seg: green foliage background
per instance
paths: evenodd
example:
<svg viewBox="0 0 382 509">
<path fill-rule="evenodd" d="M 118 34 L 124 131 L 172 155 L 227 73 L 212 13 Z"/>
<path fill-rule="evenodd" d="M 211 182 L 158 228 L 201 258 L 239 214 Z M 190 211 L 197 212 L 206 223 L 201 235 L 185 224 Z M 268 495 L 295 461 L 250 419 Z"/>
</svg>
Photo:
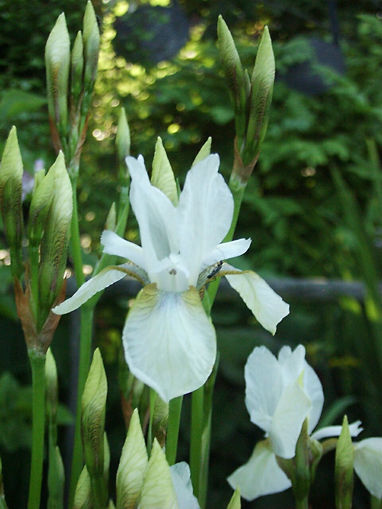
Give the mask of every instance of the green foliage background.
<svg viewBox="0 0 382 509">
<path fill-rule="evenodd" d="M 220 153 L 223 174 L 228 178 L 232 163 L 233 115 L 215 44 L 217 14 L 222 13 L 233 32 L 246 67 L 252 67 L 256 53 L 258 35 L 266 22 L 271 29 L 278 73 L 268 131 L 259 161 L 247 190 L 236 237 L 251 236 L 254 242 L 248 255 L 240 263 L 266 276 L 367 279 L 367 268 L 360 261 L 360 250 L 369 250 L 377 272 L 380 265 L 381 210 L 379 151 L 382 144 L 382 69 L 382 21 L 374 1 L 337 2 L 340 42 L 346 66 L 344 76 L 318 67 L 306 38 L 314 36 L 330 42 L 332 37 L 327 4 L 302 0 L 292 2 L 202 1 L 184 0 L 179 2 L 191 23 L 188 43 L 170 60 L 144 66 L 114 53 L 115 21 L 129 14 L 127 1 L 94 2 L 103 30 L 100 64 L 89 134 L 81 169 L 79 198 L 81 228 L 88 263 L 93 266 L 99 246 L 99 238 L 112 200 L 117 198 L 118 176 L 114 145 L 119 107 L 125 106 L 131 128 L 133 156 L 142 153 L 150 166 L 156 137 L 161 136 L 180 182 L 205 138 L 212 135 L 214 152 Z M 243 399 L 243 368 L 246 357 L 256 344 L 265 344 L 276 351 L 284 344 L 306 344 L 309 360 L 318 372 L 325 388 L 327 414 L 338 422 L 345 409 L 351 420 L 362 418 L 368 435 L 381 435 L 382 400 L 378 390 L 382 371 L 375 354 L 381 339 L 381 311 L 372 298 L 360 303 L 349 298 L 319 303 L 293 297 L 290 316 L 281 325 L 275 339 L 261 331 L 243 307 L 219 300 L 213 317 L 218 330 L 221 359 L 215 402 L 212 455 L 210 507 L 223 507 L 231 493 L 224 478 L 249 457 L 256 438 L 261 436 L 248 420 Z M 44 86 L 44 44 L 57 16 L 64 9 L 72 38 L 80 26 L 85 1 L 0 0 L 0 142 L 2 146 L 12 124 L 17 124 L 26 170 L 31 173 L 36 159 L 42 158 L 47 168 L 54 157 L 49 136 Z M 13 426 L 23 428 L 19 437 L 0 442 L 0 455 L 12 456 L 9 466 L 16 470 L 17 454 L 24 455 L 28 439 L 28 409 L 25 402 L 29 381 L 20 333 L 15 318 L 3 237 L 0 241 L 0 308 L 2 324 L 0 370 L 0 400 L 12 398 Z M 101 344 L 111 377 L 115 371 L 127 299 L 121 298 L 101 306 L 97 317 L 95 342 Z M 328 88 L 320 95 L 305 95 L 288 87 L 281 76 L 306 59 L 327 80 Z M 124 434 L 117 389 L 109 397 L 109 431 L 115 470 Z M 52 344 L 62 375 L 69 369 L 68 321 L 63 320 L 65 327 Z M 319 476 L 313 507 L 327 507 L 330 474 L 328 465 Z M 291 500 L 284 494 L 243 507 L 286 507 Z M 22 506 L 11 472 L 3 472 L 11 495 Z M 350 218 L 345 209 L 354 203 L 344 200 L 341 192 L 353 197 L 359 205 Z M 354 507 L 366 507 L 366 496 L 359 485 Z M 126 238 L 137 240 L 136 224 L 131 216 Z M 69 379 L 63 375 L 60 380 L 63 399 L 67 399 Z M 332 178 L 336 170 L 347 184 L 345 191 Z M 2 419 L 2 437 L 13 427 Z M 183 426 L 187 435 L 187 404 Z M 150 3 L 166 8 L 167 1 Z M 136 37 L 148 37 L 137 28 Z M 17 380 L 6 373 L 10 368 Z"/>
</svg>

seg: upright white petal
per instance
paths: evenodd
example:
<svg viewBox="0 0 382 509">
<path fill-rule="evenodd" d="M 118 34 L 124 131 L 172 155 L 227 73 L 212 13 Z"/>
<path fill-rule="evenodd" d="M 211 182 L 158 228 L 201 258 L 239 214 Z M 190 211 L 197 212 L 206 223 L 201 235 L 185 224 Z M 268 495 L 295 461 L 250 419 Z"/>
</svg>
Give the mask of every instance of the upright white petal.
<svg viewBox="0 0 382 509">
<path fill-rule="evenodd" d="M 104 230 L 101 236 L 101 243 L 104 247 L 103 252 L 108 254 L 113 255 L 119 256 L 129 260 L 142 268 L 147 271 L 145 264 L 145 259 L 142 247 L 139 246 L 122 238 L 114 232 L 109 230 Z"/>
<path fill-rule="evenodd" d="M 317 375 L 310 365 L 305 361 L 303 384 L 304 389 L 311 401 L 311 409 L 309 413 L 308 420 L 308 432 L 310 435 L 315 428 L 320 418 L 322 411 L 324 400 L 324 395 L 321 383 Z"/>
<path fill-rule="evenodd" d="M 287 489 L 291 486 L 291 482 L 283 471 L 279 467 L 276 460 L 275 455 L 269 445 L 268 440 L 258 442 L 248 462 L 233 472 L 227 479 L 233 489 L 239 488 L 241 496 L 246 500 L 251 501 L 258 497 L 283 491 Z"/>
<path fill-rule="evenodd" d="M 230 228 L 233 214 L 233 200 L 232 195 L 222 176 L 218 173 L 219 157 L 214 153 L 193 166 L 187 175 L 184 187 L 179 200 L 178 208 L 180 216 L 180 250 L 191 272 L 191 280 L 196 284 L 202 262 L 221 242 Z"/>
<path fill-rule="evenodd" d="M 146 265 L 149 271 L 152 260 L 160 260 L 166 257 L 171 253 L 177 253 L 179 249 L 178 229 L 177 214 L 176 209 L 167 196 L 157 188 L 151 185 L 143 162 L 143 158 L 136 159 L 132 157 L 127 157 L 126 161 L 128 165 L 132 180 L 130 195 L 131 204 L 138 222 L 142 246 L 146 257 Z"/>
<path fill-rule="evenodd" d="M 190 288 L 187 292 L 179 293 L 159 292 L 154 285 L 149 285 L 142 289 L 128 315 L 123 332 L 123 340 L 126 360 L 132 373 L 145 383 L 155 389 L 163 400 L 168 401 L 173 398 L 195 390 L 204 384 L 212 370 L 216 355 L 216 342 L 214 329 L 202 306 L 199 295 L 195 288 Z"/>
<path fill-rule="evenodd" d="M 281 297 L 273 291 L 271 287 L 257 274 L 251 271 L 244 271 L 242 272 L 227 264 L 223 264 L 222 271 L 233 271 L 235 274 L 227 274 L 226 277 L 229 283 L 240 295 L 247 306 L 252 312 L 261 325 L 267 330 L 275 335 L 277 325 L 285 316 L 289 314 L 289 305 L 283 301 Z"/>
<path fill-rule="evenodd" d="M 129 269 L 133 268 L 128 264 L 123 264 L 118 266 L 108 267 L 104 269 L 98 274 L 83 284 L 73 296 L 63 302 L 59 305 L 52 309 L 53 312 L 60 315 L 68 313 L 78 308 L 97 293 L 114 283 L 126 277 L 126 272 L 116 269 L 116 267 L 123 269 Z"/>
<path fill-rule="evenodd" d="M 243 238 L 232 241 L 220 244 L 203 259 L 202 262 L 201 269 L 208 266 L 213 264 L 221 260 L 225 260 L 239 256 L 243 254 L 248 250 L 251 243 L 251 239 L 245 239 Z"/>
<path fill-rule="evenodd" d="M 175 491 L 180 509 L 200 509 L 197 499 L 193 493 L 193 489 L 191 481 L 190 469 L 189 465 L 185 462 L 180 462 L 170 467 L 170 471 Z"/>
<path fill-rule="evenodd" d="M 354 469 L 364 485 L 371 494 L 381 500 L 382 498 L 382 438 L 378 437 L 363 440 L 354 445 Z"/>
</svg>

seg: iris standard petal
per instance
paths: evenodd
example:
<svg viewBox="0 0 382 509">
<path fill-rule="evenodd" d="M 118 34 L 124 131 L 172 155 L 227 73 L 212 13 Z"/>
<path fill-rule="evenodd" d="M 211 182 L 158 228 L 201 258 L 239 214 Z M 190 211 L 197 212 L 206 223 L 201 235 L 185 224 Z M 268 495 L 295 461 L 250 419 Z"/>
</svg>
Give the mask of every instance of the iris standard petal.
<svg viewBox="0 0 382 509">
<path fill-rule="evenodd" d="M 131 271 L 136 269 L 129 264 L 124 264 L 117 266 L 111 266 L 104 269 L 98 274 L 86 282 L 78 289 L 74 295 L 57 306 L 52 309 L 53 312 L 60 315 L 68 313 L 78 308 L 97 293 L 123 278 L 127 275 L 126 270 Z"/>
<path fill-rule="evenodd" d="M 196 498 L 193 493 L 193 489 L 191 481 L 190 466 L 185 462 L 180 462 L 170 467 L 170 471 L 176 495 L 180 509 L 201 509 Z"/>
<path fill-rule="evenodd" d="M 180 217 L 180 252 L 190 270 L 192 279 L 196 283 L 202 262 L 221 242 L 230 228 L 233 214 L 233 200 L 232 195 L 222 176 L 218 173 L 219 161 L 218 155 L 213 154 L 193 166 L 187 175 L 184 187 L 179 200 L 178 209 Z"/>
<path fill-rule="evenodd" d="M 341 434 L 342 426 L 340 425 L 334 425 L 330 426 L 327 426 L 319 429 L 312 434 L 311 438 L 316 440 L 320 440 L 324 438 L 339 436 Z M 349 430 L 351 437 L 357 437 L 360 432 L 364 431 L 361 425 L 361 421 L 358 420 L 353 423 L 349 425 Z"/>
<path fill-rule="evenodd" d="M 304 366 L 303 386 L 305 391 L 309 397 L 311 401 L 311 409 L 309 413 L 308 420 L 308 432 L 310 435 L 315 428 L 320 418 L 322 411 L 324 400 L 324 395 L 321 383 L 317 375 L 310 365 L 306 361 L 304 362 L 305 368 Z"/>
<path fill-rule="evenodd" d="M 255 348 L 248 358 L 245 368 L 246 396 L 245 401 L 252 422 L 267 432 L 271 429 L 272 421 L 276 409 L 283 390 L 283 384 L 282 373 L 278 362 L 274 355 L 265 347 L 261 346 Z"/>
<path fill-rule="evenodd" d="M 239 468 L 229 476 L 227 480 L 233 489 L 239 488 L 241 496 L 246 500 L 251 501 L 258 497 L 280 492 L 286 490 L 291 486 L 291 482 L 278 465 L 274 454 L 268 444 L 268 440 L 258 442 L 248 462 Z"/>
<path fill-rule="evenodd" d="M 212 370 L 216 355 L 216 346 L 215 331 L 203 308 L 198 292 L 194 287 L 183 293 L 160 292 L 153 283 L 142 289 L 128 315 L 123 332 L 123 340 L 126 360 L 132 373 L 142 381 L 157 391 L 161 398 L 167 401 L 175 397 L 194 391 L 205 383 Z"/>
<path fill-rule="evenodd" d="M 378 437 L 365 439 L 354 445 L 354 469 L 364 485 L 371 494 L 381 500 L 382 498 L 382 438 Z"/>
<path fill-rule="evenodd" d="M 281 297 L 273 291 L 271 287 L 257 274 L 251 271 L 241 271 L 227 264 L 223 264 L 222 271 L 232 271 L 234 274 L 227 274 L 226 277 L 229 283 L 240 295 L 247 306 L 252 312 L 260 324 L 267 330 L 275 335 L 277 325 L 285 316 L 289 314 L 289 305 L 283 301 Z"/>
<path fill-rule="evenodd" d="M 239 256 L 243 254 L 248 250 L 251 243 L 251 239 L 245 239 L 243 238 L 232 241 L 220 244 L 203 259 L 201 267 L 202 271 L 206 267 L 215 263 L 222 260 L 225 260 Z"/>
<path fill-rule="evenodd" d="M 101 243 L 104 247 L 103 252 L 108 254 L 113 255 L 119 256 L 129 260 L 139 266 L 146 270 L 143 249 L 139 246 L 122 238 L 114 232 L 109 230 L 104 230 L 101 236 Z"/>
<path fill-rule="evenodd" d="M 176 209 L 167 196 L 157 188 L 151 185 L 143 162 L 143 158 L 137 159 L 128 156 L 126 159 L 132 179 L 130 195 L 131 204 L 138 222 L 142 246 L 146 259 L 146 265 L 149 271 L 152 260 L 160 260 L 172 253 L 177 253 L 179 249 L 178 231 L 177 214 Z"/>
</svg>

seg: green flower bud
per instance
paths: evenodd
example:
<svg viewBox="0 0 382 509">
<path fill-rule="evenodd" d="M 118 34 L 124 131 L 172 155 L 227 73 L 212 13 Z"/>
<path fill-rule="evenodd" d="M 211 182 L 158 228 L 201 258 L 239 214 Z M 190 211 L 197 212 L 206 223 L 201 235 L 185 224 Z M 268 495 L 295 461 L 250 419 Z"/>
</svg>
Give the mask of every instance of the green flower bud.
<svg viewBox="0 0 382 509">
<path fill-rule="evenodd" d="M 251 92 L 249 118 L 247 131 L 246 146 L 244 161 L 245 165 L 257 159 L 260 151 L 261 144 L 265 136 L 267 130 L 269 109 L 271 104 L 275 73 L 275 63 L 271 39 L 269 33 L 268 27 L 266 26 L 261 38 L 251 79 Z"/>
<path fill-rule="evenodd" d="M 165 444 L 169 411 L 169 407 L 168 403 L 164 402 L 158 395 L 155 401 L 153 417 L 152 424 L 152 431 L 153 435 L 158 441 L 158 442 L 162 448 Z"/>
<path fill-rule="evenodd" d="M 92 509 L 91 492 L 91 483 L 89 474 L 86 466 L 84 466 L 79 478 L 77 484 L 75 492 L 73 505 L 73 509 Z"/>
<path fill-rule="evenodd" d="M 199 151 L 192 164 L 192 166 L 193 166 L 207 157 L 211 152 L 211 147 L 212 139 L 210 136 L 205 143 L 203 145 Z"/>
<path fill-rule="evenodd" d="M 58 393 L 57 371 L 55 359 L 49 347 L 46 354 L 45 367 L 46 391 L 47 412 L 49 420 L 55 422 L 56 420 L 57 409 Z"/>
<path fill-rule="evenodd" d="M 234 493 L 227 507 L 227 509 L 241 509 L 241 501 L 240 492 L 239 488 L 237 488 Z"/>
<path fill-rule="evenodd" d="M 309 492 L 311 479 L 310 473 L 309 450 L 309 444 L 308 423 L 306 418 L 303 424 L 296 446 L 296 454 L 294 459 L 295 463 L 295 477 L 292 481 L 292 485 L 296 500 L 302 500 L 306 498 Z"/>
<path fill-rule="evenodd" d="M 155 148 L 154 158 L 152 165 L 152 170 L 151 183 L 165 194 L 175 206 L 178 202 L 178 195 L 176 183 L 173 172 L 161 139 L 162 138 L 158 137 Z"/>
<path fill-rule="evenodd" d="M 48 488 L 49 494 L 48 498 L 47 509 L 63 509 L 64 491 L 65 478 L 63 462 L 58 446 L 51 446 L 49 453 L 49 460 L 48 483 Z"/>
<path fill-rule="evenodd" d="M 71 57 L 71 95 L 76 104 L 83 89 L 83 69 L 84 65 L 83 48 L 83 42 L 82 35 L 81 31 L 78 31 L 73 47 Z"/>
<path fill-rule="evenodd" d="M 67 121 L 67 96 L 69 79 L 70 57 L 70 42 L 64 12 L 58 18 L 55 25 L 48 38 L 45 49 L 45 56 L 49 115 L 52 121 L 57 127 L 61 138 L 66 135 Z"/>
<path fill-rule="evenodd" d="M 34 187 L 29 211 L 28 224 L 28 236 L 30 245 L 36 248 L 40 244 L 45 226 L 46 219 L 53 199 L 55 179 L 54 171 L 50 170 L 44 177 L 44 170 L 41 170 L 37 175 L 37 180 Z"/>
<path fill-rule="evenodd" d="M 148 509 L 154 507 L 158 507 L 172 509 L 178 509 L 178 503 L 175 492 L 169 466 L 166 460 L 165 455 L 158 443 L 156 439 L 154 439 L 153 445 L 142 489 L 139 507 L 142 509 Z"/>
<path fill-rule="evenodd" d="M 5 145 L 1 161 L 0 170 L 0 207 L 3 219 L 6 235 L 11 251 L 12 272 L 14 276 L 20 277 L 23 272 L 22 251 L 22 230 L 23 226 L 22 213 L 22 185 L 23 165 L 20 151 L 18 143 L 16 127 L 13 126 L 10 132 Z"/>
<path fill-rule="evenodd" d="M 335 489 L 336 509 L 351 509 L 352 505 L 353 489 L 353 477 L 354 455 L 354 450 L 348 424 L 347 416 L 345 415 L 343 419 L 342 429 L 337 444 L 335 458 Z"/>
<path fill-rule="evenodd" d="M 108 484 L 109 475 L 110 463 L 110 449 L 106 433 L 105 431 L 104 436 L 104 474 L 105 488 Z"/>
<path fill-rule="evenodd" d="M 108 214 L 105 225 L 105 229 L 114 231 L 116 226 L 116 209 L 115 202 L 113 202 L 108 213 Z"/>
<path fill-rule="evenodd" d="M 63 276 L 66 265 L 68 242 L 69 244 L 71 218 L 72 214 L 72 190 L 70 180 L 65 165 L 63 153 L 60 152 L 54 164 L 50 170 L 54 176 L 54 192 L 47 223 L 41 246 L 41 259 L 39 280 L 40 286 L 40 292 L 39 296 L 41 309 L 47 314 L 57 297 L 62 286 L 63 280 Z"/>
<path fill-rule="evenodd" d="M 117 509 L 132 509 L 136 507 L 138 499 L 140 495 L 148 462 L 147 451 L 140 423 L 138 412 L 136 408 L 133 413 L 124 445 L 122 451 L 116 479 L 117 501 Z"/>
<path fill-rule="evenodd" d="M 130 149 L 131 141 L 129 125 L 128 124 L 125 109 L 122 107 L 120 110 L 116 138 L 116 142 L 118 155 L 120 162 L 124 163 L 125 159 L 130 153 Z"/>
<path fill-rule="evenodd" d="M 110 498 L 109 503 L 107 509 L 115 509 L 115 506 L 112 500 Z"/>
<path fill-rule="evenodd" d="M 91 92 L 93 87 L 97 72 L 100 38 L 98 26 L 94 9 L 92 3 L 88 0 L 83 21 L 83 38 L 85 62 L 84 79 L 84 87 L 87 92 Z"/>
<path fill-rule="evenodd" d="M 94 353 L 93 358 L 85 385 L 82 397 L 82 432 L 85 462 L 90 476 L 102 476 L 104 472 L 104 428 L 107 392 L 107 381 L 101 355 L 98 347 Z"/>
</svg>

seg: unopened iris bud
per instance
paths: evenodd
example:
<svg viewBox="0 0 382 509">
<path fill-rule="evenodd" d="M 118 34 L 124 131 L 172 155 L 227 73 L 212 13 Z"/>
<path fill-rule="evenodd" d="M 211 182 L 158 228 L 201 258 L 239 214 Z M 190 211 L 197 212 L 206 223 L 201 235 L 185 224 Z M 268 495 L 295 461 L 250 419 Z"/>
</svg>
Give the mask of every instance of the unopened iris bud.
<svg viewBox="0 0 382 509">
<path fill-rule="evenodd" d="M 47 80 L 47 88 L 49 115 L 52 121 L 57 127 L 61 138 L 65 136 L 67 124 L 67 96 L 69 79 L 70 59 L 70 42 L 64 12 L 58 18 L 55 25 L 50 34 L 47 41 L 45 51 L 46 74 Z"/>
<path fill-rule="evenodd" d="M 88 1 L 84 15 L 83 26 L 83 38 L 85 62 L 84 79 L 84 87 L 87 92 L 91 92 L 93 87 L 97 72 L 100 38 L 98 26 L 94 9 L 92 3 Z"/>
<path fill-rule="evenodd" d="M 41 242 L 46 221 L 53 197 L 54 191 L 55 176 L 52 167 L 45 177 L 43 169 L 38 173 L 33 192 L 29 211 L 28 224 L 28 237 L 30 245 L 36 248 Z"/>
<path fill-rule="evenodd" d="M 130 154 L 130 149 L 131 141 L 129 125 L 128 124 L 125 109 L 122 107 L 120 110 L 116 138 L 116 143 L 119 161 L 124 162 L 126 157 Z"/>
<path fill-rule="evenodd" d="M 104 472 L 104 428 L 107 392 L 107 381 L 101 355 L 98 347 L 94 353 L 93 358 L 85 385 L 82 397 L 82 432 L 85 462 L 90 476 L 103 476 Z"/>
<path fill-rule="evenodd" d="M 79 478 L 77 484 L 75 492 L 73 505 L 73 509 L 91 509 L 92 505 L 91 494 L 91 482 L 89 474 L 86 466 L 84 466 Z"/>
<path fill-rule="evenodd" d="M 170 468 L 166 460 L 164 453 L 156 439 L 154 439 L 152 450 L 145 477 L 140 500 L 140 507 L 145 508 L 156 507 L 167 508 L 178 507 L 178 503 L 170 471 Z"/>
<path fill-rule="evenodd" d="M 22 230 L 23 226 L 22 213 L 22 186 L 23 164 L 17 138 L 16 127 L 12 127 L 6 142 L 1 160 L 0 171 L 0 206 L 5 228 L 6 235 L 11 251 L 12 272 L 14 276 L 20 277 L 23 271 L 22 254 Z"/>
<path fill-rule="evenodd" d="M 140 423 L 139 415 L 136 409 L 131 418 L 125 442 L 122 451 L 116 479 L 117 501 L 117 509 L 128 509 L 136 507 L 140 495 L 144 480 L 144 476 L 147 468 L 148 460 L 146 447 Z"/>
<path fill-rule="evenodd" d="M 169 410 L 169 405 L 165 402 L 157 395 L 155 402 L 152 426 L 152 431 L 153 435 L 158 441 L 161 447 L 163 447 L 165 443 L 166 437 L 167 426 Z"/>
<path fill-rule="evenodd" d="M 76 104 L 83 89 L 83 69 L 84 65 L 83 48 L 83 40 L 81 31 L 78 31 L 73 47 L 71 57 L 71 95 Z"/>
<path fill-rule="evenodd" d="M 335 489 L 336 507 L 343 509 L 351 509 L 352 505 L 353 489 L 353 483 L 354 449 L 348 423 L 347 417 L 345 414 L 343 421 L 341 433 L 337 442 L 335 460 Z"/>
<path fill-rule="evenodd" d="M 110 498 L 109 503 L 107 509 L 115 509 L 115 506 L 112 500 Z"/>
<path fill-rule="evenodd" d="M 199 151 L 192 164 L 192 167 L 196 164 L 204 159 L 208 156 L 209 156 L 211 152 L 211 147 L 212 139 L 210 136 L 205 143 L 203 145 Z"/>
<path fill-rule="evenodd" d="M 58 391 L 57 374 L 56 362 L 50 348 L 47 351 L 45 363 L 45 370 L 46 390 L 47 412 L 49 419 L 55 421 L 57 412 Z"/>
<path fill-rule="evenodd" d="M 246 140 L 246 148 L 244 154 L 244 163 L 248 164 L 253 161 L 256 161 L 259 155 L 261 144 L 265 136 L 267 130 L 269 110 L 271 102 L 275 75 L 275 61 L 270 37 L 268 27 L 265 26 L 259 45 L 254 68 L 251 79 L 251 94 L 249 116 Z"/>
<path fill-rule="evenodd" d="M 178 195 L 176 183 L 173 171 L 166 152 L 160 137 L 158 137 L 155 148 L 154 157 L 152 165 L 152 170 L 151 183 L 165 194 L 175 206 L 178 202 Z"/>
<path fill-rule="evenodd" d="M 105 224 L 105 229 L 108 230 L 114 231 L 116 226 L 116 209 L 115 202 L 113 202 L 108 213 L 107 218 Z"/>
<path fill-rule="evenodd" d="M 49 461 L 48 484 L 49 495 L 48 500 L 47 509 L 63 509 L 63 504 L 64 490 L 65 478 L 64 467 L 60 451 L 58 446 L 50 448 L 49 455 Z"/>
<path fill-rule="evenodd" d="M 57 298 L 62 286 L 63 280 L 63 276 L 66 265 L 68 242 L 69 244 L 71 218 L 72 214 L 72 190 L 70 180 L 66 168 L 63 154 L 60 152 L 54 164 L 50 170 L 53 174 L 54 178 L 54 192 L 47 223 L 41 247 L 40 282 L 40 303 L 42 308 L 45 312 L 50 309 Z"/>
<path fill-rule="evenodd" d="M 227 507 L 227 509 L 241 509 L 241 503 L 240 492 L 239 488 L 237 488 L 234 493 Z"/>
</svg>

